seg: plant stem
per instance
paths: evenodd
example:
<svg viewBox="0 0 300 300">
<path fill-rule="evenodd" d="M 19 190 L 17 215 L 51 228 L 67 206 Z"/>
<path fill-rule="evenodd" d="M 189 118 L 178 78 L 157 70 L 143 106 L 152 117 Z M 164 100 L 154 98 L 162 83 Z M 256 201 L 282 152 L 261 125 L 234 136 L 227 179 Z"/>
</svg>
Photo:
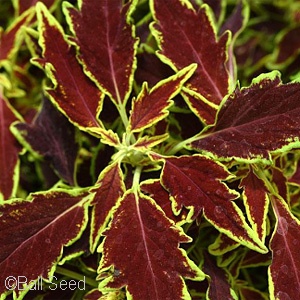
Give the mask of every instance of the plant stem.
<svg viewBox="0 0 300 300">
<path fill-rule="evenodd" d="M 93 287 L 98 287 L 98 282 L 95 280 L 73 271 L 71 271 L 62 267 L 57 266 L 56 271 L 59 274 L 64 275 L 77 280 L 85 280 L 85 282 L 89 285 Z"/>
</svg>

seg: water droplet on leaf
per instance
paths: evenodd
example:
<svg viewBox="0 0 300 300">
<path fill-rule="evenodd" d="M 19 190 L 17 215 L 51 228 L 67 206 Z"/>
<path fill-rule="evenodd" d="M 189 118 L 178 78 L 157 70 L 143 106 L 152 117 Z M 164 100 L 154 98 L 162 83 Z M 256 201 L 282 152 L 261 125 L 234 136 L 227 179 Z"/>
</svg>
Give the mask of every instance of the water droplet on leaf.
<svg viewBox="0 0 300 300">
<path fill-rule="evenodd" d="M 289 270 L 287 265 L 283 265 L 280 267 L 280 271 L 284 273 L 284 274 L 288 274 Z"/>
<path fill-rule="evenodd" d="M 279 217 L 278 223 L 278 227 L 277 230 L 278 234 L 282 235 L 286 235 L 287 234 L 289 225 L 287 221 L 284 217 Z"/>
<path fill-rule="evenodd" d="M 162 249 L 158 249 L 160 250 L 155 251 L 154 256 L 157 260 L 160 260 L 164 255 L 164 251 Z"/>
<path fill-rule="evenodd" d="M 285 300 L 292 300 L 289 295 L 285 292 L 281 291 L 279 291 L 276 295 L 276 299 Z"/>
<path fill-rule="evenodd" d="M 222 206 L 216 206 L 214 210 L 215 214 L 219 215 L 224 213 L 224 208 L 223 210 Z"/>
</svg>

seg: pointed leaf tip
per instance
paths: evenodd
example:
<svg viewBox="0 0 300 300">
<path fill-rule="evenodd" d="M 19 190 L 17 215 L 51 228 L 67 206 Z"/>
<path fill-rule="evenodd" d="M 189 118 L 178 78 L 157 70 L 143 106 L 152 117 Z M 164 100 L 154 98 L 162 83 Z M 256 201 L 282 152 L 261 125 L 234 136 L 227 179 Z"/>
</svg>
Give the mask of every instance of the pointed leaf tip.
<svg viewBox="0 0 300 300">
<path fill-rule="evenodd" d="M 76 59 L 76 52 L 74 48 L 67 43 L 65 35 L 62 28 L 58 22 L 40 1 L 37 5 L 37 15 L 39 23 L 38 27 L 40 35 L 39 42 L 43 50 L 41 58 L 35 60 L 36 64 L 45 69 L 46 73 L 53 83 L 53 88 L 48 88 L 46 91 L 50 98 L 57 106 L 69 119 L 73 123 L 81 129 L 88 131 L 89 128 L 97 128 L 101 127 L 101 123 L 97 118 L 102 108 L 102 103 L 104 96 L 95 85 L 84 73 L 82 67 Z"/>
<path fill-rule="evenodd" d="M 181 70 L 175 75 L 174 75 L 157 83 L 149 92 L 147 83 L 144 83 L 141 91 L 137 97 L 133 102 L 133 107 L 131 112 L 130 121 L 130 130 L 135 131 L 140 131 L 158 122 L 164 118 L 169 114 L 167 110 L 172 104 L 171 99 L 177 95 L 180 91 L 182 86 L 190 77 L 196 69 L 196 64 L 193 64 Z"/>
<path fill-rule="evenodd" d="M 151 3 L 152 12 L 154 16 L 155 22 L 151 24 L 151 29 L 161 49 L 158 54 L 162 61 L 167 63 L 173 68 L 177 70 L 193 63 L 197 63 L 197 68 L 194 74 L 185 86 L 197 94 L 202 96 L 200 101 L 203 100 L 210 112 L 210 105 L 219 105 L 225 95 L 227 95 L 229 87 L 229 77 L 226 65 L 227 57 L 227 51 L 229 36 L 226 32 L 219 40 L 216 36 L 211 13 L 207 5 L 203 5 L 196 13 L 189 1 L 172 0 L 168 1 L 160 0 L 152 0 Z M 195 102 L 193 106 L 200 118 L 206 113 L 206 109 L 199 107 Z M 215 109 L 214 115 L 217 113 Z"/>
<path fill-rule="evenodd" d="M 136 50 L 138 41 L 135 37 L 135 31 L 134 26 L 129 23 L 129 18 L 136 1 L 130 1 L 124 5 L 122 0 L 108 1 L 102 1 L 100 6 L 98 0 L 83 0 L 79 11 L 69 5 L 65 6 L 65 11 L 70 26 L 76 37 L 76 42 L 80 52 L 80 58 L 84 65 L 86 73 L 94 80 L 104 93 L 108 94 L 113 102 L 118 105 L 126 102 L 131 91 L 133 74 L 136 66 Z M 95 30 L 97 31 L 97 35 L 94 35 Z"/>
</svg>

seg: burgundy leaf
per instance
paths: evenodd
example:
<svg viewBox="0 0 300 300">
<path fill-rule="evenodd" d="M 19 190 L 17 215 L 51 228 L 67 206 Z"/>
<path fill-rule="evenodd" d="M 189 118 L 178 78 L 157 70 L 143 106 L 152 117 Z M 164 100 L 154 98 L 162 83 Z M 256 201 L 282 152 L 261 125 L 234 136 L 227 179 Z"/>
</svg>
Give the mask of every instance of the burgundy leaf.
<svg viewBox="0 0 300 300">
<path fill-rule="evenodd" d="M 291 178 L 288 179 L 290 180 L 287 180 L 291 183 L 294 183 L 298 185 L 300 185 L 300 161 L 298 161 L 295 172 L 294 173 Z"/>
<path fill-rule="evenodd" d="M 248 17 L 247 16 L 248 12 L 245 11 L 247 7 L 243 1 L 239 0 L 234 10 L 221 27 L 220 32 L 223 33 L 227 30 L 231 31 L 233 36 L 236 36 L 242 29 L 245 25 L 246 21 L 248 21 Z"/>
<path fill-rule="evenodd" d="M 35 152 L 46 160 L 51 162 L 54 168 L 65 181 L 72 185 L 74 185 L 75 162 L 78 150 L 78 143 L 76 142 L 75 129 L 61 113 L 46 99 L 44 99 L 43 105 L 41 110 L 34 122 L 30 125 L 26 123 L 20 123 L 14 124 L 14 134 L 18 137 L 20 142 L 25 146 L 30 147 Z"/>
<path fill-rule="evenodd" d="M 84 73 L 81 66 L 76 59 L 76 50 L 66 42 L 63 31 L 60 25 L 41 3 L 37 4 L 40 37 L 39 42 L 43 50 L 43 58 L 34 60 L 43 67 L 54 84 L 54 88 L 47 89 L 48 94 L 62 112 L 68 117 L 70 121 L 77 125 L 80 129 L 87 130 L 91 128 L 99 128 L 101 125 L 97 118 L 100 112 L 104 95 L 100 92 L 96 86 Z"/>
<path fill-rule="evenodd" d="M 230 238 L 228 236 L 221 233 L 216 239 L 213 244 L 210 245 L 208 249 L 209 249 L 209 253 L 214 254 L 212 255 L 218 256 L 223 255 L 234 249 L 235 249 L 240 246 L 239 243 L 238 243 Z"/>
<path fill-rule="evenodd" d="M 144 81 L 148 82 L 149 86 L 151 88 L 161 80 L 170 76 L 173 74 L 172 70 L 165 64 L 164 64 L 158 59 L 156 55 L 151 53 L 144 52 L 142 53 L 137 55 L 137 69 L 135 73 L 135 79 L 140 86 Z"/>
<path fill-rule="evenodd" d="M 107 232 L 105 232 L 105 238 L 101 248 L 103 255 L 100 264 L 100 274 L 111 270 L 112 274 L 105 279 L 100 284 L 100 290 L 110 288 L 120 288 L 126 286 L 128 292 L 134 300 L 159 300 L 163 299 L 170 300 L 187 298 L 188 293 L 182 277 L 186 277 L 198 280 L 203 280 L 204 276 L 194 263 L 188 259 L 184 251 L 178 248 L 179 243 L 185 243 L 190 240 L 183 232 L 180 227 L 176 227 L 172 221 L 167 218 L 163 212 L 153 200 L 146 196 L 129 191 L 125 195 L 116 211 L 112 222 Z M 134 264 L 135 268 L 131 268 Z"/>
<path fill-rule="evenodd" d="M 0 156 L 0 201 L 4 199 L 8 199 L 15 195 L 16 190 L 19 179 L 19 152 L 21 151 L 21 147 L 18 145 L 16 140 L 10 130 L 10 127 L 13 122 L 18 120 L 7 101 L 3 97 L 3 96 L 0 90 Z"/>
<path fill-rule="evenodd" d="M 223 7 L 222 0 L 203 0 L 203 4 L 204 3 L 208 4 L 213 11 L 215 16 L 216 20 L 219 20 L 222 15 Z M 194 0 L 192 1 L 196 1 L 198 0 Z"/>
<path fill-rule="evenodd" d="M 234 52 L 234 44 L 238 36 L 243 30 L 247 24 L 249 17 L 249 9 L 248 5 L 245 1 L 239 0 L 233 12 L 228 18 L 220 29 L 220 33 L 224 33 L 226 30 L 230 30 L 232 34 L 232 38 L 230 42 L 230 45 L 228 49 L 228 59 L 227 63 L 228 69 L 231 79 L 232 86 L 236 84 L 237 76 L 236 66 Z"/>
<path fill-rule="evenodd" d="M 102 232 L 105 228 L 112 214 L 112 209 L 116 204 L 118 200 L 123 194 L 125 190 L 122 172 L 119 164 L 112 164 L 102 171 L 98 180 L 95 187 L 90 190 L 91 192 L 95 192 L 94 198 L 91 204 L 93 205 L 91 230 L 90 237 L 91 251 L 94 252 Z"/>
<path fill-rule="evenodd" d="M 0 211 L 0 267 L 1 271 L 0 278 L 0 295 L 7 292 L 5 285 L 5 279 L 10 276 L 18 277 L 23 276 L 29 281 L 33 281 L 41 277 L 45 279 L 51 278 L 56 264 L 62 255 L 63 247 L 73 243 L 81 234 L 87 223 L 87 206 L 89 197 L 87 193 L 79 190 L 74 190 L 70 193 L 59 190 L 55 190 L 44 193 L 37 193 L 32 195 L 32 200 L 18 200 L 10 201 L 1 206 Z M 16 285 L 15 294 L 20 295 L 27 292 L 22 290 Z"/>
<path fill-rule="evenodd" d="M 18 0 L 17 3 L 18 14 L 20 15 L 25 11 L 31 7 L 35 6 L 38 1 L 44 3 L 47 8 L 54 7 L 52 6 L 56 5 L 59 0 Z"/>
<path fill-rule="evenodd" d="M 86 294 L 84 296 L 83 300 L 98 300 L 102 298 L 100 297 L 104 295 L 98 290 L 98 289 L 94 289 L 90 291 Z M 120 294 L 122 293 L 121 291 Z"/>
<path fill-rule="evenodd" d="M 206 124 L 212 124 L 215 122 L 216 114 L 217 109 L 215 105 L 211 105 L 204 101 L 202 96 L 195 93 L 191 93 L 188 91 L 184 89 L 181 94 L 188 105 L 189 107 L 202 122 Z"/>
<path fill-rule="evenodd" d="M 241 268 L 246 268 L 258 266 L 268 266 L 270 265 L 271 257 L 271 253 L 269 252 L 266 254 L 257 253 L 257 252 L 250 250 L 251 251 L 247 251 L 247 252 L 243 258 L 243 259 L 240 265 Z"/>
<path fill-rule="evenodd" d="M 269 299 L 267 295 L 256 289 L 252 287 L 248 286 L 244 285 L 246 286 L 239 286 L 239 291 L 241 298 L 239 299 L 244 300 L 252 299 L 259 300 L 265 300 Z"/>
<path fill-rule="evenodd" d="M 196 65 L 192 65 L 187 67 L 180 71 L 176 74 L 166 79 L 161 81 L 156 85 L 149 91 L 148 86 L 146 82 L 143 84 L 142 89 L 137 98 L 133 101 L 133 105 L 130 118 L 130 131 L 140 131 L 156 123 L 165 118 L 168 114 L 168 109 L 172 104 L 171 98 L 180 92 L 182 86 L 187 79 L 191 76 L 195 69 Z"/>
<path fill-rule="evenodd" d="M 23 40 L 21 36 L 22 32 L 22 26 L 24 26 L 28 24 L 31 20 L 33 18 L 34 12 L 33 10 L 29 10 L 21 16 L 15 19 L 15 20 L 12 24 L 4 33 L 0 32 L 0 64 L 1 66 L 1 62 L 12 58 L 11 56 L 15 53 L 22 41 Z"/>
<path fill-rule="evenodd" d="M 276 66 L 277 68 L 283 65 L 284 66 L 289 64 L 299 55 L 300 51 L 300 43 L 299 39 L 300 31 L 300 26 L 298 26 L 291 29 L 285 30 L 284 31 L 279 33 L 278 38 L 278 49 L 276 49 L 274 53 L 274 57 L 273 61 L 271 61 L 272 66 Z"/>
<path fill-rule="evenodd" d="M 250 87 L 236 90 L 226 101 L 219 112 L 216 124 L 210 131 L 204 134 L 200 135 L 198 139 L 192 143 L 193 147 L 201 151 L 206 151 L 211 152 L 222 158 L 229 159 L 233 157 L 245 160 L 262 158 L 265 159 L 270 159 L 270 152 L 281 152 L 296 146 L 299 142 L 300 110 L 299 100 L 300 94 L 300 83 L 282 84 L 277 71 L 267 75 L 262 75 L 255 79 Z"/>
<path fill-rule="evenodd" d="M 255 231 L 262 242 L 264 242 L 266 234 L 266 229 L 267 217 L 269 202 L 268 192 L 262 180 L 258 178 L 252 170 L 250 170 L 246 177 L 242 179 L 240 184 L 240 188 L 244 187 L 243 199 L 246 210 L 247 216 L 250 223 Z"/>
<path fill-rule="evenodd" d="M 188 2 L 184 2 L 177 0 L 171 0 L 167 2 L 163 0 L 152 0 L 152 6 L 153 14 L 156 22 L 152 24 L 153 33 L 161 49 L 159 53 L 160 57 L 176 70 L 180 69 L 196 62 L 198 66 L 195 73 L 187 83 L 186 86 L 191 90 L 201 95 L 204 101 L 218 106 L 224 97 L 228 92 L 229 76 L 226 68 L 228 33 L 224 34 L 218 41 L 214 31 L 212 18 L 205 4 L 196 12 Z"/>
<path fill-rule="evenodd" d="M 164 189 L 159 180 L 148 180 L 150 181 L 146 181 L 141 184 L 141 189 L 143 192 L 148 194 L 162 209 L 168 218 L 172 220 L 176 223 L 179 223 L 186 220 L 187 211 L 183 211 L 180 215 L 175 215 L 172 209 L 172 202 L 171 202 L 169 193 Z"/>
<path fill-rule="evenodd" d="M 300 288 L 300 259 L 299 252 L 300 230 L 300 223 L 298 219 L 292 215 L 286 203 L 281 199 L 274 197 L 273 196 L 272 201 L 273 210 L 277 220 L 276 227 L 270 242 L 270 248 L 273 254 L 272 258 L 272 262 L 269 268 L 269 290 L 270 296 L 279 299 L 298 299 Z"/>
<path fill-rule="evenodd" d="M 232 289 L 229 282 L 229 277 L 224 270 L 217 266 L 216 262 L 213 259 L 209 254 L 205 253 L 204 254 L 204 259 L 203 270 L 209 277 L 209 288 L 207 292 L 207 299 L 219 300 L 228 299 L 235 299 L 236 297 L 235 293 Z"/>
<path fill-rule="evenodd" d="M 134 145 L 135 148 L 143 151 L 148 150 L 153 147 L 156 146 L 166 140 L 169 136 L 168 134 L 164 134 L 162 135 L 158 135 L 150 137 L 148 136 L 144 136 L 138 139 L 136 143 Z"/>
<path fill-rule="evenodd" d="M 133 72 L 135 68 L 136 61 L 135 57 L 137 41 L 134 36 L 134 29 L 130 22 L 130 16 L 132 9 L 130 0 L 125 6 L 122 0 L 88 0 L 82 0 L 79 11 L 74 8 L 69 4 L 66 3 L 65 8 L 71 28 L 76 36 L 76 42 L 80 50 L 80 58 L 84 63 L 86 71 L 112 100 L 116 104 L 125 103 L 131 91 L 132 85 Z"/>
<path fill-rule="evenodd" d="M 170 193 L 174 200 L 175 211 L 179 212 L 184 207 L 191 209 L 187 218 L 195 219 L 202 210 L 206 219 L 214 225 L 218 229 L 236 241 L 260 252 L 265 252 L 266 249 L 246 223 L 243 213 L 232 200 L 237 197 L 237 193 L 226 186 L 221 180 L 225 180 L 229 178 L 229 173 L 222 165 L 204 156 L 196 155 L 192 156 L 186 156 L 165 158 L 165 163 L 161 179 L 164 186 Z"/>
</svg>

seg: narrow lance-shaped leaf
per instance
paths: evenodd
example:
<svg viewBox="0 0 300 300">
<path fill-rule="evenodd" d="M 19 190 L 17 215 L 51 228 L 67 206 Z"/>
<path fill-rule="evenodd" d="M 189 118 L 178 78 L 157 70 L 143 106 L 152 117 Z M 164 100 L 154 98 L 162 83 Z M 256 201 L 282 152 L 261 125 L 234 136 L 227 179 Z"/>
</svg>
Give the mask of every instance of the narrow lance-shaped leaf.
<svg viewBox="0 0 300 300">
<path fill-rule="evenodd" d="M 18 120 L 15 114 L 12 109 L 8 103 L 4 98 L 2 94 L 2 88 L 0 85 L 0 200 L 8 199 L 14 195 L 16 191 L 19 180 L 19 155 L 21 148 L 18 144 L 15 138 L 11 132 L 10 127 L 13 122 Z"/>
<path fill-rule="evenodd" d="M 17 0 L 12 2 L 15 2 L 16 10 L 20 16 L 23 12 L 29 9 L 30 7 L 35 6 L 38 1 L 43 2 L 46 6 L 48 8 L 54 7 L 59 1 L 60 0 Z"/>
<path fill-rule="evenodd" d="M 187 218 L 194 219 L 203 211 L 205 217 L 210 222 L 218 229 L 234 240 L 250 248 L 260 252 L 265 252 L 266 248 L 259 240 L 256 235 L 247 224 L 242 212 L 233 200 L 239 195 L 234 191 L 229 189 L 221 180 L 225 180 L 230 177 L 228 171 L 220 164 L 204 156 L 195 155 L 190 157 L 188 156 L 164 158 L 165 162 L 161 178 L 162 183 L 174 199 L 173 204 L 174 211 L 179 212 L 183 206 L 191 210 Z"/>
<path fill-rule="evenodd" d="M 184 82 L 188 80 L 195 70 L 196 66 L 195 64 L 187 67 L 167 79 L 161 81 L 157 84 L 149 91 L 148 86 L 146 82 L 143 84 L 142 89 L 137 98 L 133 100 L 133 105 L 130 117 L 130 121 L 129 130 L 134 131 L 140 131 L 158 122 L 167 116 L 168 112 L 167 108 L 171 106 L 173 102 L 171 100 L 175 95 L 179 93 Z"/>
<path fill-rule="evenodd" d="M 0 267 L 1 271 L 0 278 L 0 295 L 4 295 L 8 292 L 5 286 L 5 279 L 10 276 L 17 278 L 20 276 L 27 279 L 27 283 L 34 281 L 41 277 L 45 279 L 50 279 L 55 270 L 55 266 L 62 255 L 63 247 L 71 244 L 80 236 L 86 225 L 87 221 L 87 209 L 88 201 L 90 196 L 85 192 L 79 190 L 75 190 L 71 193 L 60 190 L 55 190 L 45 193 L 37 193 L 32 195 L 32 200 L 19 200 L 9 201 L 0 207 Z M 14 292 L 17 296 L 22 295 L 27 292 L 24 287 L 16 285 Z M 13 282 L 8 283 L 13 285 Z"/>
<path fill-rule="evenodd" d="M 69 119 L 73 123 L 83 130 L 96 129 L 101 127 L 100 122 L 97 118 L 102 107 L 103 95 L 96 86 L 84 73 L 81 66 L 76 59 L 76 50 L 66 42 L 62 28 L 52 15 L 48 11 L 42 3 L 37 3 L 37 13 L 39 24 L 38 28 L 40 34 L 39 43 L 43 50 L 42 58 L 34 60 L 43 68 L 45 68 L 47 74 L 53 83 L 54 87 L 46 90 L 51 99 L 58 107 Z"/>
<path fill-rule="evenodd" d="M 119 163 L 110 165 L 105 169 L 102 172 L 96 184 L 96 187 L 91 189 L 92 192 L 95 192 L 94 198 L 91 204 L 93 205 L 92 216 L 91 230 L 90 237 L 90 243 L 91 251 L 94 252 L 98 242 L 101 234 L 107 224 L 109 220 L 112 215 L 112 209 L 116 204 L 118 200 L 124 193 L 125 189 L 122 172 Z"/>
<path fill-rule="evenodd" d="M 269 278 L 269 292 L 271 297 L 277 299 L 296 299 L 299 297 L 300 285 L 300 258 L 299 254 L 300 232 L 300 222 L 296 217 L 292 215 L 288 206 L 283 199 L 279 199 L 273 196 L 271 203 L 277 220 L 275 230 L 272 236 L 270 244 L 270 248 L 272 251 L 272 262 L 268 270 Z"/>
<path fill-rule="evenodd" d="M 125 103 L 127 100 L 132 88 L 133 74 L 136 64 L 135 54 L 138 40 L 134 38 L 134 27 L 131 23 L 131 14 L 137 1 L 130 1 L 124 5 L 122 0 L 105 1 L 103 0 L 82 0 L 80 3 L 80 11 L 77 10 L 67 3 L 65 4 L 64 9 L 71 28 L 76 37 L 75 41 L 79 48 L 80 52 L 80 58 L 84 64 L 86 73 L 96 82 L 105 93 L 109 95 L 112 100 L 115 104 Z"/>
<path fill-rule="evenodd" d="M 169 219 L 165 215 L 158 205 L 149 197 L 139 193 L 128 191 L 124 196 L 114 214 L 114 217 L 109 228 L 105 233 L 105 238 L 100 248 L 103 254 L 100 264 L 100 273 L 111 271 L 113 273 L 103 280 L 100 284 L 100 290 L 105 291 L 126 286 L 129 299 L 142 300 L 181 299 L 191 299 L 188 293 L 182 277 L 186 277 L 196 280 L 204 280 L 204 275 L 193 262 L 189 260 L 184 250 L 178 248 L 179 243 L 185 243 L 190 241 L 180 227 L 176 227 L 174 223 Z"/>
<path fill-rule="evenodd" d="M 21 122 L 14 124 L 12 131 L 18 139 L 24 146 L 45 159 L 46 161 L 51 162 L 54 168 L 64 180 L 68 182 L 70 185 L 74 185 L 75 162 L 78 152 L 78 144 L 75 135 L 75 127 L 53 106 L 49 100 L 45 98 L 43 102 L 42 108 L 37 117 L 32 124 L 22 123 Z"/>
<path fill-rule="evenodd" d="M 267 215 L 268 211 L 269 201 L 268 193 L 263 181 L 256 176 L 252 170 L 250 170 L 246 177 L 242 179 L 241 184 L 240 182 L 240 187 L 244 187 L 243 198 L 246 211 L 248 219 L 252 227 L 252 229 L 256 231 L 258 236 L 263 243 L 266 235 L 266 223 Z"/>
<path fill-rule="evenodd" d="M 230 159 L 233 157 L 244 160 L 254 160 L 261 159 L 268 160 L 270 157 L 270 153 L 279 153 L 290 149 L 299 146 L 300 108 L 299 100 L 300 94 L 300 84 L 296 83 L 282 84 L 278 72 L 273 72 L 266 75 L 262 75 L 255 79 L 250 87 L 236 90 L 226 101 L 219 112 L 215 126 L 207 132 L 200 135 L 198 139 L 192 143 L 192 147 L 202 151 L 207 151 L 225 159 Z"/>
<path fill-rule="evenodd" d="M 34 9 L 33 11 L 32 9 L 27 11 L 15 20 L 11 26 L 4 32 L 0 32 L 0 65 L 5 61 L 11 59 L 12 57 L 18 49 L 18 46 L 21 44 L 22 40 L 21 33 L 22 35 L 22 26 L 24 26 L 28 24 L 32 19 L 34 15 Z"/>
<path fill-rule="evenodd" d="M 226 32 L 218 41 L 213 24 L 213 18 L 207 5 L 204 5 L 196 12 L 188 1 L 172 0 L 168 1 L 160 0 L 153 0 L 150 2 L 155 20 L 151 28 L 161 50 L 157 53 L 162 60 L 167 63 L 176 70 L 180 69 L 196 62 L 198 66 L 195 73 L 187 83 L 185 87 L 195 92 L 199 99 L 190 99 L 188 103 L 193 111 L 201 118 L 206 113 L 206 109 L 210 111 L 213 109 L 215 116 L 217 107 L 228 92 L 229 82 L 229 76 L 226 68 L 228 35 Z M 213 124 L 214 118 L 208 120 L 208 122 Z M 203 108 L 202 100 L 205 104 Z"/>
<path fill-rule="evenodd" d="M 286 29 L 279 33 L 277 37 L 276 36 L 277 41 L 277 45 L 278 45 L 274 52 L 271 58 L 271 62 L 268 64 L 271 65 L 273 69 L 274 68 L 281 68 L 286 66 L 290 64 L 298 57 L 300 50 L 299 33 L 300 35 L 300 26 L 296 26 L 298 27 L 290 28 Z"/>
<path fill-rule="evenodd" d="M 237 72 L 235 59 L 234 52 L 234 44 L 237 38 L 246 26 L 249 18 L 249 6 L 246 0 L 237 1 L 237 5 L 232 13 L 224 23 L 220 30 L 221 34 L 227 30 L 230 30 L 232 34 L 232 38 L 229 45 L 228 50 L 228 62 L 227 60 L 228 71 L 231 78 L 230 83 L 233 88 L 236 83 L 237 77 Z"/>
<path fill-rule="evenodd" d="M 208 275 L 209 281 L 209 288 L 207 292 L 207 299 L 215 300 L 228 299 L 237 299 L 237 296 L 232 288 L 231 288 L 229 280 L 229 274 L 226 273 L 225 270 L 217 266 L 216 262 L 214 260 L 208 253 L 204 252 L 204 258 L 203 271 Z"/>
</svg>

